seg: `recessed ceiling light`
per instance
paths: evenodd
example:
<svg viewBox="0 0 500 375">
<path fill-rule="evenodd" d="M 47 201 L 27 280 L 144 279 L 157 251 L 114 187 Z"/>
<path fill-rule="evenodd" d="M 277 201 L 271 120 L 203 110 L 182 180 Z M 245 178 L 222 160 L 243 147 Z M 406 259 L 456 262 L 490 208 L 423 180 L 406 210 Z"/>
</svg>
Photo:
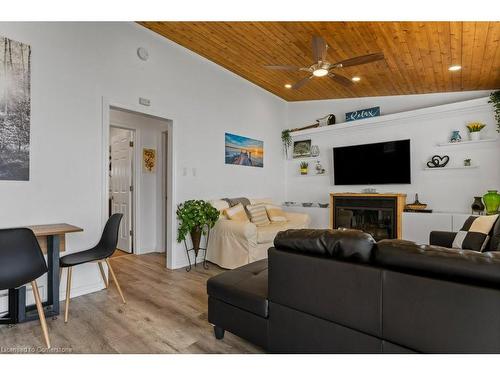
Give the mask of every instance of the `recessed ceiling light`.
<svg viewBox="0 0 500 375">
<path fill-rule="evenodd" d="M 456 71 L 461 70 L 461 66 L 459 65 L 453 65 L 449 67 L 448 70 L 451 71 Z"/>
<path fill-rule="evenodd" d="M 313 75 L 317 77 L 322 77 L 327 75 L 328 74 L 328 70 L 323 68 L 320 68 L 313 71 Z"/>
<path fill-rule="evenodd" d="M 355 77 L 352 77 L 352 81 L 357 82 L 358 82 L 362 79 L 361 78 L 357 76 L 353 76 Z"/>
<path fill-rule="evenodd" d="M 285 84 L 284 87 L 288 89 L 289 89 L 293 86 L 290 84 Z"/>
</svg>

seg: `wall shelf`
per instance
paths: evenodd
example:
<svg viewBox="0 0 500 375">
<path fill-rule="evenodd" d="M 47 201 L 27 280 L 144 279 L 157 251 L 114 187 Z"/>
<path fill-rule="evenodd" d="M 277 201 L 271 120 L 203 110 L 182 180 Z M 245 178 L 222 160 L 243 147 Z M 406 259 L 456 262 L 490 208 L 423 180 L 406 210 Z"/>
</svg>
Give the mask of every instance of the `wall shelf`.
<svg viewBox="0 0 500 375">
<path fill-rule="evenodd" d="M 456 114 L 462 112 L 466 113 L 472 109 L 480 109 L 478 108 L 490 109 L 491 107 L 488 103 L 488 97 L 487 97 L 447 104 L 407 111 L 384 115 L 363 119 L 348 122 L 344 122 L 326 126 L 308 129 L 292 132 L 290 134 L 292 138 L 296 138 L 326 132 L 332 133 L 340 131 L 359 129 L 366 127 L 372 128 L 375 123 L 381 126 L 385 126 L 400 123 L 401 120 L 412 120 L 430 118 L 435 118 L 438 116 L 446 116 L 451 113 Z"/>
<path fill-rule="evenodd" d="M 310 174 L 303 175 L 301 174 L 297 175 L 297 177 L 313 177 L 328 176 L 328 174 L 327 173 L 319 174 L 314 173 L 313 175 L 312 173 Z"/>
<path fill-rule="evenodd" d="M 474 140 L 469 140 L 458 142 L 453 142 L 455 143 L 449 142 L 444 143 L 440 143 L 436 146 L 442 147 L 451 146 L 455 146 L 471 144 L 475 144 L 491 142 L 496 142 L 497 140 L 497 138 L 488 138 L 490 139 Z"/>
<path fill-rule="evenodd" d="M 425 167 L 422 169 L 426 171 L 441 170 L 459 170 L 472 169 L 476 169 L 480 167 L 476 165 L 477 166 L 471 166 L 465 167 L 467 166 L 455 167 L 443 167 L 431 168 Z"/>
</svg>

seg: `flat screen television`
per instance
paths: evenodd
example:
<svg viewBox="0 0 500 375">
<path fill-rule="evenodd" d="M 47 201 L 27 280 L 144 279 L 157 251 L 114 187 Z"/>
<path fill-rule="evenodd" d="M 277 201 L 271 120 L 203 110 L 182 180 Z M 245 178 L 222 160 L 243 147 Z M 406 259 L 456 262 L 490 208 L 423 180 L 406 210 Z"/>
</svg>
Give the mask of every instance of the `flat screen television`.
<svg viewBox="0 0 500 375">
<path fill-rule="evenodd" d="M 339 147 L 333 148 L 334 185 L 365 185 L 388 184 L 411 184 L 410 147 L 410 139 L 385 142 Z"/>
</svg>

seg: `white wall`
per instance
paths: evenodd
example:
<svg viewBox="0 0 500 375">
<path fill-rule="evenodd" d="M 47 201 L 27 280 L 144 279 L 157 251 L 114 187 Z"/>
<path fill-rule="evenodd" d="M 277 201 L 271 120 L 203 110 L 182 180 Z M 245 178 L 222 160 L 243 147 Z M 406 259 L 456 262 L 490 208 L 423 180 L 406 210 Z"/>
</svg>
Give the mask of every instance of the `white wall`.
<svg viewBox="0 0 500 375">
<path fill-rule="evenodd" d="M 358 126 L 346 124 L 341 125 L 337 131 L 332 124 L 331 130 L 309 135 L 297 136 L 294 140 L 309 139 L 320 147 L 321 154 L 319 158 L 329 172 L 329 176 L 313 177 L 305 177 L 298 175 L 299 159 L 286 161 L 287 200 L 302 202 L 328 202 L 328 192 L 358 192 L 367 187 L 374 187 L 380 192 L 400 192 L 408 194 L 408 201 L 413 201 L 414 193 L 419 193 L 420 201 L 428 203 L 430 208 L 436 211 L 467 213 L 475 196 L 481 196 L 489 189 L 500 189 L 500 170 L 497 165 L 500 158 L 499 142 L 441 147 L 437 147 L 438 143 L 448 141 L 452 129 L 459 129 L 463 136 L 467 137 L 465 126 L 468 121 L 481 121 L 488 125 L 482 136 L 493 138 L 498 136 L 491 106 L 483 99 L 459 102 L 455 105 L 439 107 L 449 109 L 443 112 L 421 109 L 418 116 L 403 117 L 386 122 L 381 122 Z M 347 186 L 334 186 L 332 176 L 332 147 L 394 140 L 411 139 L 411 153 L 412 183 L 408 185 Z M 381 105 L 383 113 L 394 112 L 401 108 L 407 109 L 439 104 L 475 96 L 485 97 L 487 92 L 481 93 L 444 94 L 428 96 L 383 98 L 364 98 L 362 106 L 370 106 Z M 328 113 L 327 108 L 336 115 L 351 110 L 360 109 L 355 99 L 349 104 L 345 99 L 340 102 L 334 101 L 303 103 L 289 103 L 289 126 L 292 127 L 292 118 L 301 120 L 318 118 Z M 474 163 L 481 166 L 477 169 L 428 171 L 423 169 L 427 160 L 435 154 L 451 156 L 450 166 L 461 166 L 465 158 L 471 158 Z M 310 160 L 310 164 L 314 165 L 315 160 Z"/>
<path fill-rule="evenodd" d="M 67 246 L 70 252 L 94 246 L 100 236 L 102 225 L 102 211 L 106 204 L 102 192 L 103 181 L 102 132 L 102 98 L 106 97 L 111 102 L 173 120 L 174 144 L 175 204 L 191 198 L 213 198 L 222 195 L 246 195 L 269 196 L 282 201 L 284 189 L 283 174 L 279 134 L 285 118 L 286 102 L 209 61 L 134 23 L 0 23 L 0 35 L 32 45 L 32 61 L 31 176 L 29 182 L 0 182 L 0 228 L 32 224 L 66 222 L 83 227 L 85 232 L 68 235 Z M 263 140 L 265 145 L 264 168 L 224 166 L 224 135 L 226 131 Z M 75 295 L 102 287 L 96 265 L 82 265 L 74 273 Z M 183 247 L 172 242 L 173 267 L 182 267 L 187 261 Z M 146 63 L 137 58 L 136 50 L 141 45 L 150 51 L 150 58 Z M 151 99 L 151 107 L 142 107 L 137 104 L 139 95 Z M 181 176 L 183 168 L 196 168 L 196 175 Z"/>
</svg>

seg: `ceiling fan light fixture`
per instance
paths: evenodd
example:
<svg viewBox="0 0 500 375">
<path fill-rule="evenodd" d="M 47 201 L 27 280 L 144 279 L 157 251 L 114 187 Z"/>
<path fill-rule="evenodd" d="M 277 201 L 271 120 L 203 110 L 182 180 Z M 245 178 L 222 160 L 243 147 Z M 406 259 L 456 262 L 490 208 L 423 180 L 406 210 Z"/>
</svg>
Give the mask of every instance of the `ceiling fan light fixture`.
<svg viewBox="0 0 500 375">
<path fill-rule="evenodd" d="M 449 67 L 448 70 L 451 71 L 457 71 L 461 70 L 461 66 L 459 65 L 453 65 Z"/>
<path fill-rule="evenodd" d="M 327 75 L 328 74 L 328 70 L 323 68 L 317 68 L 319 69 L 315 69 L 312 74 L 317 77 L 322 77 Z"/>
<path fill-rule="evenodd" d="M 362 79 L 358 76 L 354 76 L 353 78 L 352 76 L 352 81 L 354 82 L 358 82 Z"/>
</svg>

